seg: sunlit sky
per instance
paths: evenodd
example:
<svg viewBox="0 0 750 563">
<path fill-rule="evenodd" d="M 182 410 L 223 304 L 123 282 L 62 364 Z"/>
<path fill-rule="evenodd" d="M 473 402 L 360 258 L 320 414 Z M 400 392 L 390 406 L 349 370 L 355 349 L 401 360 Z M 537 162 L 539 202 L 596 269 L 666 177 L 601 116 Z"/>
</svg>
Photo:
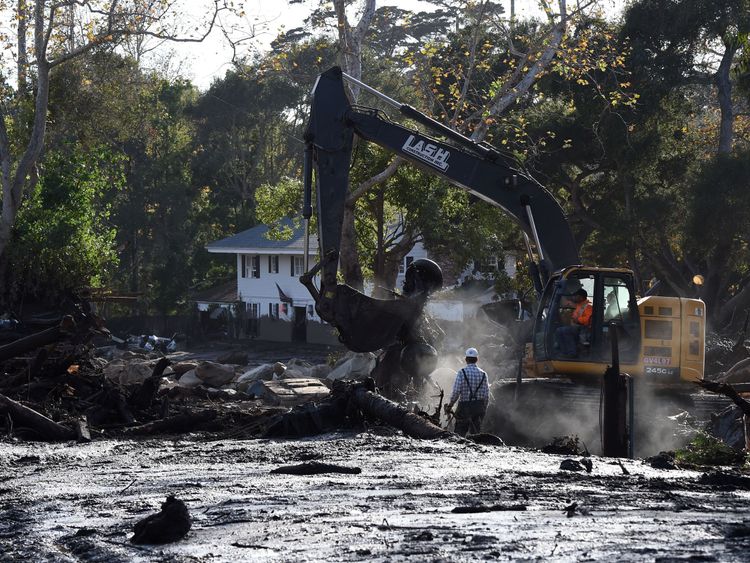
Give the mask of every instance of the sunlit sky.
<svg viewBox="0 0 750 563">
<path fill-rule="evenodd" d="M 245 20 L 240 22 L 224 20 L 225 27 L 232 25 L 240 30 L 233 32 L 235 38 L 254 30 L 254 40 L 246 45 L 260 52 L 267 50 L 271 42 L 282 29 L 289 30 L 303 25 L 304 20 L 320 0 L 305 0 L 301 3 L 290 4 L 285 0 L 245 0 Z M 206 89 L 214 79 L 222 76 L 231 67 L 232 49 L 219 29 L 215 29 L 211 35 L 201 44 L 172 44 L 159 50 L 159 55 L 166 49 L 174 49 L 175 59 L 172 64 L 173 71 L 189 78 L 201 89 Z M 415 11 L 423 11 L 431 8 L 429 3 L 418 0 L 377 0 L 377 6 L 392 5 Z M 538 12 L 538 0 L 515 0 L 516 13 L 520 18 Z M 197 17 L 207 11 L 212 2 L 208 0 L 184 0 L 188 5 L 192 16 Z M 622 4 L 622 0 L 605 0 L 604 6 L 614 12 Z M 511 0 L 500 0 L 509 12 Z"/>
</svg>

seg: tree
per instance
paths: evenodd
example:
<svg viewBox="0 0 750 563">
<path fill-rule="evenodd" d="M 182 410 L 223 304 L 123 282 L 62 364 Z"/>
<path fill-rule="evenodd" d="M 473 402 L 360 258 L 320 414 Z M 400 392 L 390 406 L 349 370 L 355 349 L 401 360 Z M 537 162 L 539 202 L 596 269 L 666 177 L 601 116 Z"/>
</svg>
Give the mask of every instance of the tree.
<svg viewBox="0 0 750 563">
<path fill-rule="evenodd" d="M 32 187 L 18 217 L 14 243 L 8 250 L 7 258 L 11 266 L 3 279 L 4 293 L 12 305 L 33 299 L 58 299 L 69 289 L 84 286 L 97 286 L 107 282 L 114 272 L 117 262 L 115 250 L 115 231 L 110 216 L 111 205 L 107 204 L 104 195 L 107 190 L 122 187 L 124 182 L 121 162 L 107 147 L 101 146 L 94 150 L 71 144 L 48 154 L 40 170 L 39 179 Z"/>
<path fill-rule="evenodd" d="M 700 273 L 706 279 L 698 294 L 706 301 L 710 316 L 719 327 L 733 318 L 738 303 L 750 304 L 750 288 L 736 281 L 742 278 L 747 256 L 746 248 L 736 229 L 723 229 L 723 225 L 741 225 L 745 218 L 741 205 L 726 205 L 726 201 L 743 202 L 747 184 L 737 178 L 742 171 L 741 160 L 746 157 L 747 143 L 735 140 L 735 125 L 738 120 L 735 81 L 741 82 L 743 62 L 747 52 L 747 36 L 750 29 L 750 4 L 745 0 L 725 0 L 707 3 L 690 0 L 644 0 L 635 3 L 626 11 L 623 32 L 632 42 L 632 64 L 634 81 L 644 94 L 640 105 L 647 113 L 657 111 L 682 98 L 686 109 L 681 126 L 671 130 L 684 145 L 692 146 L 692 157 L 681 169 L 671 189 L 677 191 L 678 224 L 682 226 L 679 237 L 667 237 L 664 232 L 655 231 L 654 238 L 659 244 L 644 244 L 643 249 L 661 278 L 666 279 L 674 293 L 693 296 L 698 290 L 692 283 L 693 276 Z M 727 301 L 727 291 L 735 296 Z"/>
<path fill-rule="evenodd" d="M 41 154 L 44 145 L 49 97 L 50 74 L 56 67 L 60 67 L 95 49 L 113 48 L 130 36 L 143 35 L 178 41 L 201 41 L 212 29 L 220 11 L 226 9 L 216 0 L 201 31 L 195 37 L 182 33 L 183 24 L 176 18 L 173 4 L 143 2 L 139 0 L 93 0 L 53 2 L 42 0 L 35 0 L 28 3 L 21 1 L 14 10 L 8 5 L 4 6 L 4 15 L 18 24 L 15 45 L 18 55 L 16 63 L 17 88 L 14 93 L 5 83 L 3 103 L 0 107 L 0 166 L 2 190 L 2 212 L 0 216 L 0 257 L 5 253 L 21 204 L 24 190 L 33 179 L 35 166 Z M 27 34 L 32 40 L 32 47 L 27 46 Z"/>
<path fill-rule="evenodd" d="M 748 48 L 748 35 L 750 31 L 750 2 L 746 0 L 719 0 L 712 2 L 704 2 L 700 0 L 642 0 L 629 7 L 625 14 L 624 33 L 630 37 L 640 60 L 642 72 L 657 70 L 663 84 L 673 88 L 685 84 L 714 85 L 716 89 L 716 99 L 721 115 L 718 135 L 717 152 L 726 154 L 732 151 L 735 115 L 733 96 L 734 79 L 732 70 L 740 64 Z"/>
</svg>

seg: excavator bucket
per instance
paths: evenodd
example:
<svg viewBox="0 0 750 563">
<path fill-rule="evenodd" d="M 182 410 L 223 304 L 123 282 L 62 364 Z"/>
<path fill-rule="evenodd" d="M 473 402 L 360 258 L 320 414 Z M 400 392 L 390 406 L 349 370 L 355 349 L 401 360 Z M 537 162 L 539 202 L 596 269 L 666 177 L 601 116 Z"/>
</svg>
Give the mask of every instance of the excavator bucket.
<svg viewBox="0 0 750 563">
<path fill-rule="evenodd" d="M 337 328 L 341 342 L 351 350 L 357 352 L 368 352 L 375 351 L 395 343 L 400 335 L 404 334 L 419 317 L 424 306 L 424 300 L 420 298 L 380 299 L 369 297 L 347 285 L 337 285 L 334 296 L 321 296 L 316 308 L 321 318 Z"/>
</svg>

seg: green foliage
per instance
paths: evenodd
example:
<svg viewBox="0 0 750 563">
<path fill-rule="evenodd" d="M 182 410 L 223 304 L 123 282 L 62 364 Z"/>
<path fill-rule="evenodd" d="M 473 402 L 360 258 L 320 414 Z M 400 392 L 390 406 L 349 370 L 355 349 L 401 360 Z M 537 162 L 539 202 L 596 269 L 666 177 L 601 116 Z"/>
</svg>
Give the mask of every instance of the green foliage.
<svg viewBox="0 0 750 563">
<path fill-rule="evenodd" d="M 721 272 L 705 285 L 720 304 L 748 273 L 750 127 L 745 116 L 737 115 L 738 138 L 733 154 L 714 158 L 718 126 L 709 72 L 699 64 L 730 46 L 737 49 L 732 75 L 742 96 L 748 96 L 748 0 L 641 0 L 630 2 L 621 22 L 614 23 L 593 17 L 575 19 L 548 71 L 503 114 L 487 120 L 487 102 L 513 84 L 512 79 L 538 56 L 548 29 L 545 22 L 517 20 L 511 29 L 499 3 L 432 2 L 437 11 L 416 13 L 388 5 L 377 10 L 363 48 L 363 79 L 383 92 L 469 133 L 480 124 L 488 124 L 488 139 L 546 186 L 564 206 L 586 262 L 607 266 L 630 265 L 645 279 L 655 274 L 684 290 L 693 270 Z M 53 71 L 46 158 L 36 189 L 27 197 L 11 251 L 15 288 L 69 287 L 89 283 L 142 292 L 149 311 L 172 312 L 183 306 L 191 290 L 232 278 L 235 266 L 231 256 L 208 255 L 203 246 L 261 222 L 269 224 L 299 213 L 302 142 L 309 90 L 317 74 L 334 64 L 340 55 L 330 7 L 321 5 L 304 28 L 280 34 L 268 55 L 244 61 L 201 94 L 189 83 L 141 71 L 136 61 L 107 50 L 97 50 Z M 519 230 L 503 212 L 415 167 L 405 164 L 390 179 L 367 192 L 355 206 L 358 252 L 367 274 L 381 278 L 409 252 L 408 243 L 420 241 L 450 271 L 490 256 L 526 256 Z M 350 172 L 352 189 L 387 167 L 393 154 L 362 141 L 356 149 Z M 27 138 L 28 99 L 19 99 L 8 125 L 13 146 Z M 528 279 L 497 277 L 496 287 L 500 292 L 528 290 Z M 395 113 L 365 92 L 358 102 Z M 113 235 L 119 252 L 119 267 L 113 253 Z M 288 235 L 282 227 L 273 236 Z"/>
<path fill-rule="evenodd" d="M 687 225 L 686 234 L 696 255 L 711 255 L 715 246 L 725 244 L 730 245 L 735 241 L 740 242 L 748 240 L 750 233 L 750 150 L 732 155 L 717 155 L 698 170 L 692 182 L 692 189 L 689 204 L 689 220 Z M 747 255 L 743 255 L 743 261 L 747 259 Z"/>
<path fill-rule="evenodd" d="M 679 463 L 685 463 L 695 465 L 708 465 L 712 466 L 721 465 L 740 465 L 744 464 L 746 456 L 745 452 L 736 450 L 732 448 L 719 439 L 705 432 L 700 431 L 695 437 L 684 449 L 675 450 L 675 461 Z"/>
<path fill-rule="evenodd" d="M 284 240 L 291 237 L 292 231 L 288 224 L 281 221 L 286 218 L 295 218 L 299 220 L 302 207 L 302 184 L 297 180 L 286 178 L 274 185 L 264 184 L 256 190 L 256 212 L 259 222 L 269 226 L 269 237 L 276 240 Z"/>
<path fill-rule="evenodd" d="M 67 291 L 87 286 L 100 286 L 109 282 L 117 261 L 114 245 L 116 231 L 110 220 L 110 206 L 103 203 L 103 196 L 108 189 L 122 187 L 124 180 L 122 173 L 122 161 L 101 146 L 95 153 L 85 152 L 78 145 L 69 145 L 46 156 L 39 181 L 28 192 L 21 209 L 8 255 L 11 275 L 11 287 L 17 301 L 23 297 L 53 298 Z"/>
</svg>

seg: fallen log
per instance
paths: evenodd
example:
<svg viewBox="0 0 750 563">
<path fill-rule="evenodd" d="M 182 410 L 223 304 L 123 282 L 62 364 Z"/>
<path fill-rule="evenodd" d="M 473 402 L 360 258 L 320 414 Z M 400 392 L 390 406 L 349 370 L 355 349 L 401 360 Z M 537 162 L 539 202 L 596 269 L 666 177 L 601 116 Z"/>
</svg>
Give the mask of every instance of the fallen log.
<svg viewBox="0 0 750 563">
<path fill-rule="evenodd" d="M 123 433 L 131 435 L 150 435 L 163 433 L 188 432 L 197 428 L 206 423 L 214 420 L 217 416 L 217 411 L 210 409 L 193 413 L 183 414 L 170 417 L 133 427 L 123 428 Z"/>
<path fill-rule="evenodd" d="M 0 347 L 0 363 L 7 360 L 58 341 L 66 334 L 71 332 L 76 326 L 73 316 L 65 315 L 59 325 L 17 340 Z"/>
<path fill-rule="evenodd" d="M 0 410 L 7 412 L 11 419 L 14 426 L 30 428 L 35 431 L 41 440 L 48 441 L 65 441 L 74 439 L 76 435 L 74 431 L 23 405 L 3 395 L 0 395 Z"/>
<path fill-rule="evenodd" d="M 375 393 L 374 382 L 370 377 L 363 381 L 355 383 L 339 380 L 334 383 L 331 394 L 328 398 L 320 403 L 310 403 L 299 405 L 270 423 L 263 435 L 268 438 L 277 437 L 297 437 L 314 435 L 344 427 L 361 427 L 364 419 L 382 422 L 402 431 L 408 436 L 421 439 L 435 439 L 452 437 L 454 434 L 435 425 L 428 418 L 421 416 L 398 404 Z"/>
<path fill-rule="evenodd" d="M 363 386 L 356 386 L 352 398 L 357 407 L 367 416 L 377 418 L 390 425 L 401 430 L 408 436 L 421 439 L 431 439 L 446 438 L 454 434 L 437 426 L 425 418 L 414 413 L 392 401 L 381 396 L 369 390 Z"/>
</svg>

